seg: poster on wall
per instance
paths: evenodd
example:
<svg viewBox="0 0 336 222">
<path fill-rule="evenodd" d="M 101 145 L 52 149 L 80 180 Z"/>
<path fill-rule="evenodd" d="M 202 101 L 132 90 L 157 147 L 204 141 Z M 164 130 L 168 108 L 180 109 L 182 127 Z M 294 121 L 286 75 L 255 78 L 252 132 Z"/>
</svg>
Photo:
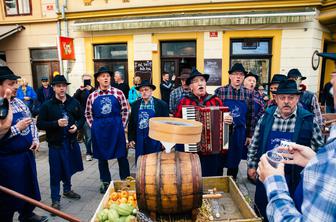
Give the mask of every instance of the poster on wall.
<svg viewBox="0 0 336 222">
<path fill-rule="evenodd" d="M 212 86 L 219 86 L 221 85 L 222 77 L 222 59 L 204 59 L 204 73 L 208 74 L 210 75 L 207 85 Z"/>
<path fill-rule="evenodd" d="M 143 60 L 139 61 L 136 61 L 134 62 L 135 76 L 140 76 L 142 81 L 145 80 L 147 80 L 151 82 L 152 84 L 152 61 L 150 60 Z"/>
<path fill-rule="evenodd" d="M 74 42 L 74 40 L 73 38 L 65 37 L 60 36 L 59 39 L 59 43 L 61 58 L 63 60 L 75 60 Z"/>
</svg>

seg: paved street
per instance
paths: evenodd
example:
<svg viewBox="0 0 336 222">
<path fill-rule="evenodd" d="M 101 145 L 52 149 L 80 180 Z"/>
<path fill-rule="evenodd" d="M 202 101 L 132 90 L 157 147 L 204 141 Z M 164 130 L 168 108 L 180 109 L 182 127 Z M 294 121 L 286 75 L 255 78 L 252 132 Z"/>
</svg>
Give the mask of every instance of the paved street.
<svg viewBox="0 0 336 222">
<path fill-rule="evenodd" d="M 93 215 L 101 200 L 103 195 L 99 193 L 99 185 L 100 187 L 98 167 L 96 160 L 90 161 L 85 161 L 85 151 L 84 144 L 81 144 L 82 153 L 83 155 L 84 171 L 76 174 L 72 178 L 73 190 L 79 193 L 82 198 L 76 201 L 63 198 L 61 200 L 61 210 L 77 217 L 84 221 L 89 221 Z M 42 198 L 42 202 L 48 205 L 51 205 L 49 182 L 49 175 L 48 152 L 47 143 L 43 141 L 40 151 L 36 156 L 38 175 L 39 182 Z M 238 183 L 241 190 L 246 197 L 247 200 L 254 196 L 254 186 L 246 181 L 246 163 L 245 161 L 241 163 Z M 119 179 L 118 172 L 118 166 L 117 161 L 110 161 L 110 169 L 113 179 Z M 48 212 L 46 212 L 38 208 L 35 212 L 49 216 L 49 221 L 63 222 L 63 219 L 56 217 L 51 217 Z M 129 151 L 129 157 L 131 169 L 131 173 L 135 173 L 134 156 L 134 150 Z M 18 216 L 16 213 L 15 220 Z"/>
</svg>

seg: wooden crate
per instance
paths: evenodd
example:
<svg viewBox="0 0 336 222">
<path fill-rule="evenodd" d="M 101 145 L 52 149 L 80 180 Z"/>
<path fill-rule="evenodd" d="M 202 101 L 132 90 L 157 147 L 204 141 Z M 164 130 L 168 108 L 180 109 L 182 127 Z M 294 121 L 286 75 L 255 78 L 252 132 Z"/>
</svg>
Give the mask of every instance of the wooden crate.
<svg viewBox="0 0 336 222">
<path fill-rule="evenodd" d="M 238 187 L 231 177 L 224 176 L 222 177 L 202 177 L 203 183 L 203 188 L 204 192 L 210 189 L 216 188 L 220 192 L 224 192 L 225 195 L 232 200 L 232 202 L 239 213 L 240 217 L 239 218 L 220 220 L 213 220 L 216 221 L 220 221 L 243 222 L 262 222 L 261 218 L 257 217 L 254 211 L 249 205 L 240 191 Z M 100 203 L 94 215 L 91 220 L 91 222 L 95 222 L 95 219 L 99 211 L 103 209 L 103 207 L 108 201 L 110 193 L 115 191 L 122 190 L 131 190 L 131 191 L 135 190 L 135 181 L 122 181 L 118 180 L 116 181 L 112 181 L 108 189 Z M 174 221 L 173 215 L 169 217 L 169 220 L 164 220 L 161 216 L 162 221 Z M 187 219 L 182 221 L 188 221 Z"/>
<path fill-rule="evenodd" d="M 127 181 L 118 180 L 114 181 L 111 181 L 111 182 L 99 205 L 90 221 L 91 222 L 95 222 L 97 215 L 104 207 L 107 203 L 109 199 L 110 194 L 115 191 L 124 190 L 128 190 L 135 191 L 135 181 Z"/>
</svg>

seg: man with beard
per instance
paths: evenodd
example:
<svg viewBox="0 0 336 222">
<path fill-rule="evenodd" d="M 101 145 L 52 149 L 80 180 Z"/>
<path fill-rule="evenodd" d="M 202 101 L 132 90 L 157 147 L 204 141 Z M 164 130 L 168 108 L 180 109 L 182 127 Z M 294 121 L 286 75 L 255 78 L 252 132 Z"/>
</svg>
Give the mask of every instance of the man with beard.
<svg viewBox="0 0 336 222">
<path fill-rule="evenodd" d="M 232 115 L 233 119 L 233 131 L 230 137 L 230 140 L 228 152 L 226 155 L 225 167 L 229 168 L 227 169 L 227 175 L 232 176 L 236 181 L 239 168 L 238 167 L 243 155 L 244 145 L 249 145 L 253 132 L 253 128 L 255 124 L 253 116 L 255 114 L 254 109 L 254 101 L 252 92 L 241 85 L 243 84 L 244 77 L 247 73 L 245 69 L 241 63 L 235 63 L 229 71 L 230 84 L 223 87 L 220 87 L 215 90 L 215 95 L 219 97 L 223 101 L 224 106 L 228 106 Z"/>
<path fill-rule="evenodd" d="M 77 131 L 82 128 L 85 120 L 79 102 L 75 99 L 66 94 L 67 88 L 69 84 L 63 75 L 56 75 L 51 84 L 55 93 L 52 99 L 45 102 L 42 106 L 37 121 L 38 128 L 46 131 L 46 135 L 49 149 L 50 182 L 52 206 L 54 209 L 60 209 L 60 182 L 63 181 L 63 193 L 64 197 L 72 199 L 81 199 L 80 195 L 74 192 L 71 188 L 71 178 L 73 174 L 83 170 L 83 166 L 80 148 L 77 139 Z"/>
<path fill-rule="evenodd" d="M 111 181 L 111 176 L 108 164 L 108 160 L 117 158 L 119 166 L 119 175 L 121 179 L 126 179 L 130 174 L 129 163 L 127 157 L 125 133 L 124 127 L 125 127 L 128 117 L 129 112 L 128 107 L 128 103 L 123 92 L 117 88 L 111 87 L 111 72 L 105 67 L 101 67 L 94 76 L 99 85 L 97 90 L 90 94 L 88 98 L 85 113 L 86 120 L 91 128 L 91 132 L 93 149 L 93 157 L 98 159 L 98 166 L 100 175 L 100 179 L 102 183 L 100 189 L 100 193 L 105 193 Z"/>
<path fill-rule="evenodd" d="M 19 99 L 15 98 L 18 87 L 17 79 L 21 77 L 15 75 L 7 66 L 0 67 L 0 97 L 10 98 L 9 104 L 10 108 L 7 121 L 8 120 L 12 119 L 10 128 L 6 136 L 0 140 L 0 185 L 8 188 L 39 201 L 41 200 L 37 177 L 35 157 L 34 156 L 34 152 L 39 150 L 39 142 L 37 130 L 35 125 L 31 118 L 31 114 L 27 106 Z M 33 213 L 35 206 L 0 191 L 0 220 L 4 222 L 12 222 L 14 213 L 18 211 L 20 215 L 18 220 L 26 222 L 41 222 L 48 221 L 48 218 L 44 216 L 39 216 Z"/>
<path fill-rule="evenodd" d="M 265 113 L 258 123 L 255 129 L 252 141 L 248 149 L 248 175 L 251 179 L 256 180 L 256 168 L 260 158 L 263 154 L 270 150 L 275 149 L 279 146 L 281 141 L 288 141 L 307 146 L 317 149 L 319 146 L 323 145 L 323 140 L 320 128 L 314 120 L 314 115 L 298 105 L 300 95 L 300 91 L 297 89 L 296 82 L 292 80 L 285 80 L 280 83 L 276 92 L 274 92 L 276 95 L 275 99 L 277 106 L 273 106 L 267 109 Z M 296 188 L 300 180 L 300 172 L 302 171 L 302 167 L 294 165 L 292 166 L 286 166 L 285 175 L 290 195 L 293 197 Z M 266 219 L 266 214 L 267 198 L 264 186 L 260 181 L 257 180 L 255 196 L 256 212 Z"/>
<path fill-rule="evenodd" d="M 190 95 L 188 95 L 181 99 L 179 105 L 178 103 L 176 114 L 175 112 L 175 117 L 182 118 L 182 106 L 197 106 L 201 107 L 218 106 L 223 106 L 222 102 L 217 96 L 211 95 L 206 92 L 206 83 L 209 78 L 209 75 L 200 73 L 197 69 L 193 68 L 190 77 L 186 80 L 186 84 L 190 87 L 191 91 Z M 223 176 L 223 154 L 213 154 L 205 155 L 199 151 L 199 155 L 201 163 L 202 172 L 202 176 Z M 232 118 L 229 114 L 224 117 L 224 122 L 228 124 L 232 124 Z M 183 146 L 177 144 L 176 149 L 179 151 L 184 151 Z"/>
<path fill-rule="evenodd" d="M 134 102 L 131 106 L 131 112 L 130 119 L 128 127 L 128 137 L 129 143 L 131 147 L 135 148 L 136 160 L 140 155 L 144 155 L 156 152 L 160 152 L 162 150 L 162 146 L 160 142 L 153 139 L 149 138 L 149 122 L 150 118 L 155 117 L 169 117 L 168 107 L 166 103 L 162 100 L 156 98 L 152 96 L 153 91 L 157 88 L 152 84 L 150 84 L 148 80 L 144 80 L 136 89 L 141 92 L 141 98 Z"/>
</svg>

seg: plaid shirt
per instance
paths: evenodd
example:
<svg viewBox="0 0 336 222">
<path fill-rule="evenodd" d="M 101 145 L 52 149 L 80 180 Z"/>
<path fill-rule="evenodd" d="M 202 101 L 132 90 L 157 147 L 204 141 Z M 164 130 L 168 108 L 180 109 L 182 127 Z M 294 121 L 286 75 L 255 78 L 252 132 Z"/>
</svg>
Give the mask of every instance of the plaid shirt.
<svg viewBox="0 0 336 222">
<path fill-rule="evenodd" d="M 154 102 L 154 100 L 152 96 L 149 101 L 148 100 L 147 105 L 143 99 L 141 99 L 141 100 L 140 109 L 139 107 L 140 111 L 142 109 L 149 109 L 155 111 Z"/>
<path fill-rule="evenodd" d="M 10 105 L 13 111 L 13 114 L 22 112 L 23 116 L 26 117 L 31 117 L 31 114 L 28 107 L 19 99 L 17 98 L 15 98 L 10 101 Z M 36 124 L 32 121 L 29 126 L 32 133 L 33 141 L 39 143 L 38 130 L 37 132 Z M 11 125 L 11 132 L 8 138 L 11 138 L 15 136 L 20 135 L 21 132 L 19 130 L 14 124 L 12 127 Z"/>
<path fill-rule="evenodd" d="M 308 221 L 315 222 L 319 221 L 327 222 L 336 221 L 336 191 L 335 187 L 336 181 L 336 140 L 333 141 L 320 148 L 316 156 L 310 160 L 302 172 L 303 180 L 303 193 L 302 214 L 296 210 L 293 200 L 290 197 L 285 178 L 283 176 L 277 175 L 267 177 L 264 183 L 267 193 L 269 202 L 267 206 L 267 214 L 269 221 Z"/>
<path fill-rule="evenodd" d="M 87 122 L 91 128 L 91 126 L 93 121 L 92 110 L 92 106 L 95 100 L 96 99 L 100 96 L 105 95 L 112 95 L 116 97 L 120 104 L 121 108 L 121 113 L 122 121 L 125 128 L 125 126 L 128 118 L 129 110 L 128 103 L 122 91 L 116 88 L 110 86 L 106 91 L 103 91 L 99 89 L 96 90 L 88 96 L 85 112 L 85 115 Z"/>
<path fill-rule="evenodd" d="M 199 104 L 203 104 L 204 99 L 210 94 L 207 94 L 200 98 L 194 96 L 194 94 L 193 93 L 190 97 L 188 96 L 182 98 L 178 104 L 176 113 L 174 115 L 175 117 L 182 118 L 182 107 L 185 106 L 190 105 L 195 106 L 199 106 Z M 213 96 L 210 100 L 206 101 L 204 105 L 205 107 L 214 106 L 223 106 L 223 104 L 221 100 L 216 96 Z"/>
<path fill-rule="evenodd" d="M 184 90 L 182 86 L 180 86 L 172 91 L 170 95 L 169 105 L 170 113 L 174 114 L 176 112 L 178 103 L 179 103 L 181 99 L 185 96 L 190 94 L 190 90 Z"/>
<path fill-rule="evenodd" d="M 272 131 L 289 132 L 294 132 L 294 131 L 296 120 L 297 109 L 295 109 L 295 110 L 289 118 L 285 119 L 282 118 L 278 109 L 279 108 L 277 108 L 274 114 L 274 121 L 272 127 Z M 258 122 L 253 135 L 252 141 L 248 148 L 247 161 L 249 169 L 250 168 L 256 168 L 258 163 L 257 153 L 259 146 L 260 125 L 262 121 L 263 117 L 263 115 Z M 317 124 L 314 119 L 313 126 L 313 132 L 312 134 L 311 145 L 314 150 L 323 145 L 323 141 L 322 133 L 318 124 Z"/>
<path fill-rule="evenodd" d="M 247 137 L 252 137 L 256 119 L 252 117 L 255 116 L 254 107 L 254 97 L 252 91 L 247 89 L 242 86 L 237 90 L 230 85 L 225 85 L 227 86 L 217 88 L 215 91 L 215 95 L 219 97 L 222 101 L 224 104 L 226 99 L 237 100 L 243 100 L 245 101 L 248 108 L 246 119 L 247 121 L 246 120 Z"/>
<path fill-rule="evenodd" d="M 313 96 L 311 105 L 313 108 L 314 119 L 319 126 L 322 127 L 323 125 L 323 120 L 321 111 L 320 106 L 318 102 L 318 100 L 315 94 L 313 95 L 315 96 Z"/>
</svg>

